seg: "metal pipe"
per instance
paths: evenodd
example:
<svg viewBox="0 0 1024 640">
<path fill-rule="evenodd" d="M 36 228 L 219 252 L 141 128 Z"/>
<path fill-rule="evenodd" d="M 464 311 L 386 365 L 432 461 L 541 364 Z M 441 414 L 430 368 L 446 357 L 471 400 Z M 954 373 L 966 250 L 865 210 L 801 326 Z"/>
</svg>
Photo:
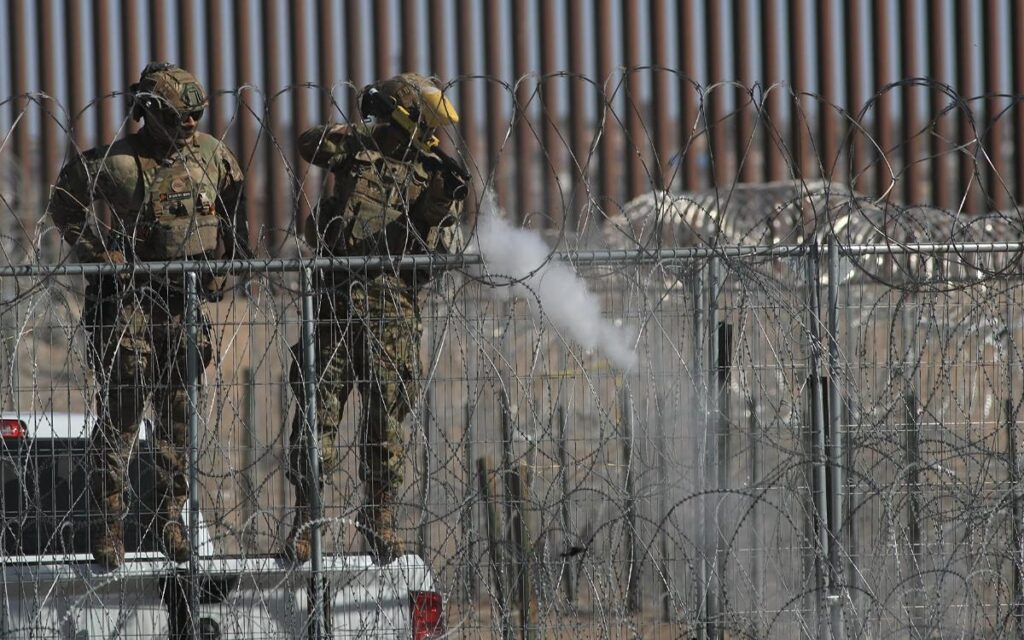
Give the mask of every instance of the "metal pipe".
<svg viewBox="0 0 1024 640">
<path fill-rule="evenodd" d="M 745 0 L 733 0 L 732 16 L 733 20 L 733 46 L 735 53 L 735 79 L 742 85 L 735 90 L 736 101 L 735 105 L 737 122 L 735 140 L 733 145 L 737 179 L 742 182 L 759 182 L 763 180 L 758 162 L 750 153 L 755 147 L 754 140 L 755 124 L 754 117 L 757 107 L 753 91 L 754 83 L 753 62 L 750 49 L 753 43 L 752 14 L 747 8 Z"/>
<path fill-rule="evenodd" d="M 631 0 L 623 0 L 621 8 L 623 43 L 624 54 L 625 92 L 624 98 L 626 131 L 624 155 L 625 159 L 626 187 L 626 198 L 631 199 L 650 190 L 650 182 L 646 166 L 649 153 L 647 135 L 644 124 L 645 116 L 641 115 L 646 106 L 642 103 L 640 60 L 640 33 L 639 6 Z"/>
<path fill-rule="evenodd" d="M 1010 39 L 1011 58 L 1014 62 L 1012 66 L 1012 93 L 1017 96 L 1024 95 L 1024 38 L 1019 36 L 1024 33 L 1024 2 L 1016 0 L 1010 6 L 1011 15 L 1012 33 L 1016 35 Z M 1013 137 L 1014 143 L 1013 148 L 1019 151 L 1024 148 L 1024 106 L 1018 104 L 1013 112 L 1014 116 Z M 1024 202 L 1024 163 L 1018 155 L 1015 165 L 1015 176 L 1014 183 L 1016 200 L 1018 204 Z"/>
<path fill-rule="evenodd" d="M 936 88 L 930 88 L 929 114 L 930 124 L 936 134 L 930 136 L 930 152 L 931 156 L 929 181 L 933 189 L 930 202 L 941 208 L 952 209 L 955 205 L 951 172 L 952 150 L 949 143 L 953 135 L 949 116 L 943 114 L 949 103 L 949 98 L 945 92 Z M 943 82 L 947 81 L 949 74 L 946 62 L 946 54 L 951 38 L 947 36 L 944 5 L 933 2 L 926 5 L 926 17 L 928 25 L 928 74 L 933 80 Z"/>
<path fill-rule="evenodd" d="M 986 96 L 984 121 L 986 160 L 984 164 L 986 203 L 985 210 L 991 203 L 998 211 L 1010 207 L 1012 189 L 1008 158 L 1003 150 L 1007 135 L 1007 122 L 1010 112 L 1000 113 L 1002 109 L 1009 107 L 1005 99 L 997 96 L 1007 93 L 1002 84 L 1002 64 L 1006 54 L 1003 26 L 1005 19 L 1001 14 L 999 4 L 994 0 L 984 0 L 982 7 L 984 37 L 983 57 L 983 92 Z M 1020 155 L 1015 151 L 1014 155 L 1020 163 Z M 1016 34 L 1019 38 L 1024 34 Z"/>
<path fill-rule="evenodd" d="M 705 310 L 705 284 L 702 269 L 696 269 L 693 275 L 691 293 L 693 301 L 693 330 L 692 377 L 695 396 L 693 422 L 697 444 L 696 450 L 698 458 L 695 465 L 701 472 L 698 476 L 698 480 L 703 486 L 706 473 L 700 468 L 705 464 L 706 440 L 709 418 L 707 377 L 704 368 L 704 333 L 706 329 Z M 697 580 L 699 600 L 697 604 L 697 622 L 699 638 L 707 640 L 707 601 L 705 595 L 707 590 L 708 566 L 706 555 L 706 547 L 703 547 L 704 526 L 708 505 L 706 496 L 698 503 L 700 529 L 693 538 L 701 542 L 705 555 L 697 564 L 698 576 Z M 701 424 L 704 428 L 704 439 L 697 430 Z"/>
<path fill-rule="evenodd" d="M 862 24 L 860 13 L 863 2 L 844 2 L 844 40 L 845 46 L 844 67 L 844 75 L 846 82 L 846 110 L 850 121 L 845 122 L 845 127 L 848 141 L 845 183 L 854 188 L 858 188 L 858 179 L 863 163 L 867 157 L 866 133 L 858 129 L 858 125 L 863 126 L 863 122 L 858 119 L 865 104 L 864 85 L 864 66 L 862 62 L 865 44 L 864 39 L 865 30 Z"/>
<path fill-rule="evenodd" d="M 310 571 L 313 637 L 317 639 L 324 637 L 324 585 L 322 575 L 322 551 L 321 530 L 322 512 L 320 470 L 319 429 L 317 421 L 317 386 L 318 374 L 315 338 L 314 291 L 314 274 L 312 266 L 302 269 L 302 322 L 301 343 L 303 354 L 303 371 L 304 421 L 307 432 L 306 449 L 308 463 L 310 515 Z"/>
<path fill-rule="evenodd" d="M 809 380 L 811 387 L 811 405 L 814 482 L 812 486 L 815 523 L 814 533 L 817 546 L 815 557 L 815 602 L 819 637 L 828 638 L 827 630 L 830 623 L 825 611 L 828 582 L 827 575 L 822 566 L 831 556 L 829 535 L 830 527 L 828 512 L 826 450 L 823 393 L 820 371 L 821 340 L 820 335 L 820 310 L 818 290 L 819 284 L 818 275 L 819 259 L 817 247 L 812 245 L 810 253 L 805 258 L 805 269 L 808 297 Z"/>
<path fill-rule="evenodd" d="M 650 56 L 652 63 L 652 94 L 651 98 L 653 127 L 654 157 L 651 167 L 654 188 L 664 190 L 669 188 L 671 170 L 669 162 L 671 158 L 672 138 L 671 134 L 673 125 L 670 116 L 669 93 L 669 80 L 674 70 L 668 54 L 668 14 L 665 0 L 649 0 L 650 22 Z"/>
<path fill-rule="evenodd" d="M 190 554 L 189 565 L 189 624 L 192 637 L 198 637 L 199 602 L 199 577 L 200 573 L 199 558 L 199 525 L 200 515 L 199 492 L 199 389 L 201 372 L 198 340 L 199 328 L 199 286 L 197 273 L 189 273 L 186 277 L 186 303 L 185 308 L 186 330 L 186 376 L 188 447 L 188 518 Z"/>
<path fill-rule="evenodd" d="M 889 3 L 885 0 L 873 0 L 871 17 L 874 25 L 872 43 L 872 86 L 875 92 L 880 91 L 890 81 L 892 73 L 892 61 L 891 44 L 889 38 Z M 879 95 L 873 104 L 874 138 L 878 148 L 875 169 L 875 195 L 879 197 L 890 190 L 894 179 L 893 170 L 888 163 L 888 155 L 893 148 L 891 125 L 891 119 L 888 112 L 890 103 L 888 95 Z"/>
<path fill-rule="evenodd" d="M 789 171 L 781 147 L 781 141 L 787 139 L 782 131 L 776 129 L 783 127 L 784 117 L 782 106 L 786 90 L 781 86 L 772 86 L 782 80 L 779 43 L 781 39 L 779 24 L 779 17 L 782 13 L 781 0 L 765 1 L 762 9 L 761 56 L 763 63 L 763 80 L 769 93 L 764 97 L 766 117 L 763 125 L 764 129 L 763 142 L 765 162 L 765 175 L 769 181 L 778 181 L 788 178 Z"/>
<path fill-rule="evenodd" d="M 157 62 L 168 61 L 169 53 L 168 40 L 166 26 L 166 0 L 150 0 L 148 21 L 149 27 L 150 59 Z M 73 3 L 77 0 L 68 0 Z"/>
<path fill-rule="evenodd" d="M 718 299 L 721 290 L 719 256 L 712 256 L 708 262 L 707 307 L 706 329 L 707 333 L 707 369 L 704 373 L 705 405 L 704 436 L 702 440 L 704 468 L 701 480 L 704 488 L 701 506 L 703 526 L 703 563 L 705 567 L 705 579 L 702 583 L 704 616 L 700 618 L 706 637 L 717 640 L 722 637 L 722 629 L 719 625 L 719 593 L 722 576 L 718 575 L 717 553 L 718 549 L 718 524 L 717 511 L 714 507 L 712 493 L 719 464 L 716 438 L 718 430 L 720 405 L 718 394 L 711 391 L 716 388 L 718 372 L 718 338 L 717 323 Z"/>
<path fill-rule="evenodd" d="M 627 558 L 626 563 L 627 571 L 626 608 L 629 613 L 638 613 L 641 609 L 640 583 L 641 579 L 640 571 L 642 567 L 641 552 L 638 546 L 637 519 L 636 462 L 634 458 L 635 427 L 633 407 L 628 385 L 624 385 L 621 392 L 622 422 L 622 447 L 623 465 L 625 474 L 624 481 L 625 499 L 624 514 Z"/>
<path fill-rule="evenodd" d="M 416 0 L 401 0 L 401 33 L 400 52 L 401 72 L 420 72 L 420 44 L 419 31 L 422 22 L 419 15 L 419 8 L 420 2 Z M 427 34 L 431 39 L 433 35 Z"/>
<path fill-rule="evenodd" d="M 543 185 L 543 213 L 548 227 L 556 229 L 562 228 L 564 221 L 562 192 L 558 177 L 565 171 L 565 146 L 558 127 L 561 120 L 559 94 L 554 85 L 558 68 L 557 56 L 558 50 L 558 43 L 556 31 L 557 19 L 556 5 L 552 2 L 542 3 L 540 14 L 540 66 L 542 75 L 539 88 L 540 110 L 543 123 L 541 131 L 541 146 L 543 163 L 539 163 L 544 176 Z"/>
<path fill-rule="evenodd" d="M 206 88 L 210 103 L 208 121 L 210 133 L 219 139 L 224 133 L 226 126 L 223 112 L 225 101 L 220 94 L 227 88 L 223 64 L 225 57 L 225 50 L 223 34 L 222 3 L 210 1 L 205 4 L 204 24 L 206 49 L 207 73 L 208 82 Z M 236 48 L 234 56 L 240 55 Z M 123 3 L 123 7 L 132 3 Z M 236 82 L 236 86 L 242 83 Z"/>
<path fill-rule="evenodd" d="M 831 493 L 829 497 L 831 510 L 829 560 L 831 574 L 829 600 L 832 637 L 841 639 L 844 630 L 843 617 L 843 603 L 846 597 L 846 588 L 841 553 L 843 542 L 842 536 L 844 512 L 844 450 L 842 417 L 841 368 L 839 345 L 839 299 L 840 259 L 838 243 L 834 236 L 830 235 L 827 242 L 828 286 L 827 296 L 828 318 L 828 359 L 829 381 L 828 409 L 829 433 L 828 462 L 831 478 Z"/>
<path fill-rule="evenodd" d="M 363 2 L 359 0 L 347 0 L 344 7 L 346 50 L 346 76 L 350 84 L 347 91 L 348 97 L 347 101 L 348 117 L 352 122 L 356 119 L 354 115 L 358 110 L 355 100 L 357 92 L 367 81 L 365 70 L 364 36 L 365 31 L 363 25 L 364 19 Z"/>
<path fill-rule="evenodd" d="M 447 44 L 449 40 L 447 33 L 448 22 L 445 10 L 445 3 L 439 0 L 431 0 L 428 9 L 428 15 L 429 73 L 438 77 L 445 83 L 450 82 L 447 55 Z"/>
<path fill-rule="evenodd" d="M 196 20 L 195 6 L 192 1 L 176 3 L 177 14 L 178 58 L 180 66 L 198 76 L 198 70 L 197 66 L 198 60 L 195 46 Z"/>
<path fill-rule="evenodd" d="M 26 277 L 30 276 L 45 277 L 100 274 L 139 273 L 177 274 L 200 271 L 219 274 L 252 271 L 263 273 L 294 272 L 307 265 L 319 270 L 340 271 L 361 271 L 387 269 L 409 270 L 430 267 L 441 269 L 459 269 L 480 265 L 484 262 L 479 254 L 457 255 L 409 255 L 399 258 L 372 256 L 325 257 L 313 259 L 215 260 L 198 262 L 189 260 L 146 262 L 127 264 L 73 263 L 58 265 L 14 265 L 0 266 L 0 276 Z M 550 253 L 550 260 L 566 262 L 574 267 L 608 265 L 628 261 L 637 265 L 708 258 L 712 256 L 772 258 L 806 256 L 816 245 L 780 245 L 769 247 L 721 246 L 715 247 L 668 249 L 644 253 L 627 250 L 602 250 L 571 252 L 558 251 Z M 920 243 L 901 245 L 846 245 L 839 249 L 842 256 L 934 254 L 957 252 L 965 254 L 1024 252 L 1024 243 L 1015 242 L 958 244 Z"/>
<path fill-rule="evenodd" d="M 925 203 L 926 198 L 920 148 L 921 144 L 919 115 L 921 110 L 919 98 L 919 90 L 914 84 L 905 84 L 900 88 L 901 100 L 900 115 L 902 122 L 902 165 L 902 194 L 903 202 L 909 204 Z M 898 30 L 900 44 L 901 76 L 904 80 L 922 75 L 919 64 L 917 39 L 921 21 L 914 2 L 899 2 L 899 26 Z"/>
<path fill-rule="evenodd" d="M 251 4 L 250 0 L 235 0 L 231 22 L 235 30 L 235 48 L 237 54 L 234 61 L 236 84 L 240 87 L 256 82 L 251 55 L 252 47 L 252 36 L 250 26 Z M 249 96 L 252 90 L 248 89 L 237 91 L 237 100 L 236 104 L 239 160 L 244 174 L 251 176 L 258 143 L 258 135 L 253 126 L 255 115 Z M 258 180 L 251 178 L 245 181 L 244 194 L 250 205 L 247 211 L 248 221 L 249 247 L 256 255 L 259 241 L 263 238 L 263 223 L 258 217 L 260 209 L 253 204 L 258 201 L 259 190 Z"/>
<path fill-rule="evenodd" d="M 99 144 L 106 144 L 111 143 L 116 132 L 112 121 L 115 106 L 120 107 L 122 103 L 111 95 L 113 91 L 111 66 L 112 60 L 111 56 L 99 55 L 94 62 L 95 72 L 95 84 L 97 112 L 97 135 Z M 106 43 L 111 41 L 110 25 L 110 0 L 94 0 L 92 25 L 97 43 Z"/>
<path fill-rule="evenodd" d="M 598 119 L 598 127 L 602 130 L 598 145 L 599 179 L 596 191 L 602 202 L 602 207 L 619 202 L 621 198 L 620 174 L 618 170 L 622 155 L 621 150 L 613 142 L 612 131 L 616 123 L 613 106 L 608 92 L 611 87 L 611 77 L 613 73 L 612 57 L 611 57 L 614 40 L 611 0 L 599 0 L 595 10 L 595 34 L 594 43 L 597 66 L 596 80 L 600 88 L 599 100 L 597 105 Z"/>
<path fill-rule="evenodd" d="M 30 127 L 27 114 L 28 100 L 19 96 L 28 92 L 28 61 L 30 57 L 27 40 L 28 30 L 25 0 L 12 0 L 9 4 L 8 27 L 8 61 L 10 74 L 11 92 L 16 98 L 10 101 L 10 119 L 13 136 L 13 148 L 17 164 L 19 181 L 27 184 L 31 175 L 31 146 Z M 23 216 L 21 220 L 30 221 L 32 216 Z"/>
<path fill-rule="evenodd" d="M 69 120 L 68 125 L 70 129 L 75 151 L 83 151 L 87 144 L 84 124 L 81 119 L 82 113 L 85 106 L 85 95 L 84 82 L 85 74 L 82 70 L 82 65 L 85 58 L 85 53 L 82 41 L 82 30 L 78 27 L 81 21 L 82 3 L 78 0 L 66 0 L 64 7 L 67 16 L 64 22 L 64 35 L 66 43 L 65 60 L 68 94 L 68 108 Z"/>
<path fill-rule="evenodd" d="M 458 79 L 458 94 L 460 115 L 460 131 L 463 142 L 462 149 L 466 156 L 466 163 L 472 176 L 470 195 L 466 201 L 463 215 L 468 226 L 472 228 L 475 222 L 480 179 L 486 169 L 484 145 L 479 121 L 478 110 L 479 101 L 475 83 L 469 76 L 477 71 L 474 65 L 477 50 L 473 45 L 476 35 L 478 22 L 474 19 L 477 4 L 471 0 L 458 0 L 456 15 L 456 63 L 452 72 Z"/>
<path fill-rule="evenodd" d="M 289 2 L 288 10 L 291 74 L 290 83 L 292 140 L 298 140 L 299 135 L 310 125 L 308 91 L 307 85 L 312 79 L 306 57 L 308 43 L 313 39 L 306 27 L 306 2 Z M 305 226 L 305 222 L 311 214 L 316 198 L 315 189 L 318 179 L 311 179 L 311 172 L 317 171 L 303 160 L 296 144 L 291 144 L 291 166 L 294 218 L 294 228 L 300 236 Z"/>
<path fill-rule="evenodd" d="M 724 3 L 713 0 L 705 3 L 706 37 L 706 56 L 708 68 L 707 93 L 705 100 L 704 123 L 709 132 L 711 172 L 714 187 L 726 189 L 735 182 L 735 175 L 727 144 L 727 130 L 730 124 L 726 119 L 725 94 L 727 90 L 724 85 L 717 87 L 715 85 L 726 81 L 725 58 L 725 44 L 723 35 L 724 11 Z"/>
<path fill-rule="evenodd" d="M 533 32 L 528 21 L 526 2 L 511 2 L 512 22 L 514 108 L 513 112 L 514 124 L 513 128 L 515 151 L 515 205 L 520 220 L 530 219 L 536 213 L 537 207 L 535 195 L 536 191 L 534 127 L 527 112 L 534 97 L 532 82 L 528 81 L 529 67 L 529 51 Z"/>
<path fill-rule="evenodd" d="M 262 2 L 261 7 L 261 42 L 263 50 L 263 90 L 264 102 L 262 130 L 264 163 L 266 174 L 265 187 L 264 214 L 269 252 L 273 255 L 280 251 L 290 218 L 288 214 L 292 208 L 286 203 L 285 192 L 286 188 L 282 152 L 284 129 L 280 115 L 281 109 L 274 103 L 283 87 L 279 67 L 282 58 L 277 30 L 278 18 L 278 2 Z"/>
<path fill-rule="evenodd" d="M 329 0 L 317 0 L 316 26 L 317 58 L 319 93 L 319 121 L 325 123 L 337 119 L 337 114 L 334 102 L 333 90 L 337 81 L 335 69 L 335 39 L 332 28 L 337 18 L 334 9 L 334 3 Z"/>
<path fill-rule="evenodd" d="M 818 173 L 818 159 L 811 145 L 811 138 L 807 131 L 810 119 L 805 109 L 808 99 L 800 94 L 811 90 L 810 66 L 807 57 L 791 50 L 789 58 L 789 67 L 790 87 L 794 94 L 792 99 L 793 111 L 789 120 L 789 130 L 790 149 L 793 154 L 793 163 L 794 177 L 801 180 L 813 177 Z M 790 0 L 787 14 L 787 35 L 790 41 L 798 47 L 809 39 L 807 31 L 807 13 L 808 9 L 804 0 Z M 812 213 L 804 211 L 805 228 L 811 224 L 805 219 Z"/>
<path fill-rule="evenodd" d="M 56 79 L 56 57 L 54 31 L 54 6 L 51 1 L 38 3 L 37 30 L 38 42 L 40 89 L 52 99 L 41 105 L 40 143 L 42 155 L 42 186 L 43 208 L 45 208 L 50 186 L 54 183 L 59 168 L 60 156 L 58 145 L 58 124 L 57 117 L 61 110 L 56 98 L 59 92 Z"/>
<path fill-rule="evenodd" d="M 583 0 L 569 0 L 568 22 L 569 92 L 569 127 L 571 194 L 565 216 L 566 225 L 570 228 L 578 228 L 578 215 L 589 199 L 590 137 L 591 129 L 588 125 L 587 93 L 591 85 L 586 81 Z"/>
<path fill-rule="evenodd" d="M 819 158 L 824 178 L 833 179 L 840 162 L 840 133 L 837 124 L 837 111 L 840 103 L 837 91 L 839 83 L 835 52 L 837 41 L 834 25 L 833 2 L 818 2 L 816 16 L 817 54 L 817 92 L 820 97 L 817 101 L 818 121 L 818 139 Z"/>
<path fill-rule="evenodd" d="M 484 28 L 489 35 L 484 44 L 484 72 L 488 79 L 486 86 L 486 123 L 488 146 L 488 161 L 487 172 L 488 178 L 497 195 L 498 204 L 503 207 L 508 207 L 508 189 L 507 172 L 500 165 L 500 157 L 506 134 L 507 122 L 503 106 L 507 99 L 506 90 L 499 80 L 503 76 L 502 63 L 502 46 L 505 34 L 503 17 L 500 10 L 502 5 L 497 2 L 484 2 L 483 6 Z"/>
<path fill-rule="evenodd" d="M 392 76 L 391 59 L 391 31 L 392 17 L 390 9 L 390 0 L 370 2 L 373 23 L 372 28 L 373 40 L 372 44 L 373 56 L 373 75 L 375 79 L 385 79 Z"/>
<path fill-rule="evenodd" d="M 958 188 L 954 198 L 958 208 L 962 206 L 966 212 L 978 213 L 982 210 L 978 205 L 980 190 L 976 185 L 972 187 L 977 171 L 977 131 L 973 122 L 972 104 L 969 100 L 972 91 L 971 80 L 975 74 L 973 63 L 973 0 L 956 0 L 954 21 L 957 26 L 955 42 L 956 52 L 956 71 L 955 86 L 960 102 L 958 106 L 958 124 L 957 141 L 964 149 L 957 155 L 959 172 Z"/>
</svg>

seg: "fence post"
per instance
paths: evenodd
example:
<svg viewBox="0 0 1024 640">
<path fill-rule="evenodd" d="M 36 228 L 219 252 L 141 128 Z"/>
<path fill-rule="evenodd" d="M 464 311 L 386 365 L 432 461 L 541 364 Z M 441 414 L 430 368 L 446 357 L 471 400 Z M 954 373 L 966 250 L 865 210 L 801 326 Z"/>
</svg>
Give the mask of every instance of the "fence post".
<svg viewBox="0 0 1024 640">
<path fill-rule="evenodd" d="M 703 337 L 705 329 L 705 295 L 703 271 L 699 266 L 693 273 L 691 293 L 694 307 L 693 319 L 692 374 L 694 396 L 693 411 L 693 423 L 694 435 L 699 436 L 702 424 L 706 433 L 708 415 L 706 377 L 704 368 Z M 698 503 L 698 519 L 701 529 L 695 533 L 694 540 L 700 542 L 702 556 L 697 564 L 697 628 L 699 640 L 707 640 L 707 603 L 706 599 L 707 565 L 703 547 L 703 526 L 707 500 L 704 496 Z M 698 437 L 696 445 L 697 455 L 698 481 L 703 489 L 703 468 L 705 451 L 702 438 Z"/>
<path fill-rule="evenodd" d="M 1024 538 L 1022 538 L 1021 513 L 1019 494 L 1020 471 L 1018 461 L 1018 452 L 1016 438 L 1016 421 L 1012 399 L 1007 399 L 1004 404 L 1004 411 L 1006 418 L 1007 442 L 1007 458 L 1011 491 L 1011 526 L 1012 554 L 1014 561 L 1013 603 L 1013 616 L 1015 624 L 1015 633 L 1017 638 L 1024 638 L 1024 577 Z"/>
<path fill-rule="evenodd" d="M 501 549 L 502 537 L 499 533 L 500 528 L 495 503 L 496 498 L 490 476 L 490 463 L 487 457 L 480 457 L 477 462 L 478 477 L 481 495 L 485 508 L 489 555 L 492 571 L 492 576 L 495 599 L 497 603 L 501 636 L 505 640 L 511 640 L 512 635 L 505 594 L 506 592 L 502 570 L 502 553 Z"/>
<path fill-rule="evenodd" d="M 531 578 L 533 553 L 531 531 L 528 520 L 529 502 L 529 466 L 524 462 L 520 462 L 518 469 L 508 471 L 515 519 L 512 528 L 512 532 L 518 557 L 518 573 L 517 588 L 520 605 L 520 619 L 522 627 L 522 639 L 531 640 L 538 635 L 537 617 L 538 609 Z"/>
<path fill-rule="evenodd" d="M 707 361 L 708 367 L 704 374 L 702 383 L 705 401 L 704 430 L 702 442 L 704 468 L 701 480 L 703 488 L 702 508 L 703 536 L 703 561 L 705 581 L 702 585 L 705 616 L 703 620 L 705 638 L 719 639 L 722 631 L 718 624 L 719 608 L 719 584 L 722 577 L 717 572 L 718 531 L 717 510 L 712 502 L 712 487 L 718 468 L 716 435 L 718 428 L 719 410 L 718 395 L 710 391 L 717 383 L 717 358 L 718 352 L 717 307 L 720 287 L 719 276 L 720 263 L 717 255 L 709 259 L 707 293 L 708 297 L 706 327 L 708 342 Z"/>
<path fill-rule="evenodd" d="M 466 603 L 475 603 L 479 597 L 479 590 L 477 575 L 475 533 L 476 529 L 473 525 L 473 516 L 475 499 L 472 480 L 473 476 L 473 408 L 467 395 L 465 407 L 464 437 L 464 452 L 465 462 L 464 471 L 466 482 L 466 494 L 464 498 L 464 504 L 461 515 L 463 520 L 461 524 L 466 546 L 466 560 L 463 566 L 465 574 L 464 593 Z"/>
<path fill-rule="evenodd" d="M 192 637 L 198 637 L 199 580 L 199 496 L 198 473 L 199 383 L 201 374 L 198 341 L 199 308 L 198 275 L 194 272 L 188 272 L 186 276 L 186 305 L 185 312 L 186 334 L 187 422 L 188 432 L 188 494 L 189 542 L 191 550 L 189 565 L 189 627 Z"/>
<path fill-rule="evenodd" d="M 638 560 L 639 554 L 637 548 L 637 533 L 635 473 L 633 457 L 634 427 L 633 408 L 628 386 L 624 385 L 621 392 L 622 428 L 622 447 L 625 488 L 625 506 L 624 510 L 627 578 L 627 600 L 626 605 L 628 613 L 637 613 L 641 610 L 640 595 L 640 568 L 641 564 Z"/>
<path fill-rule="evenodd" d="M 303 372 L 304 420 L 307 432 L 306 445 L 308 460 L 308 467 L 311 528 L 311 541 L 310 576 L 312 609 L 311 614 L 311 636 L 318 640 L 323 637 L 324 621 L 324 587 L 321 570 L 322 554 L 320 523 L 322 518 L 322 510 L 320 490 L 319 449 L 319 431 L 317 421 L 317 364 L 316 360 L 313 269 L 306 266 L 301 273 L 302 310 L 301 341 L 304 368 Z"/>
<path fill-rule="evenodd" d="M 844 506 L 844 446 L 842 428 L 842 396 L 840 386 L 839 319 L 838 291 L 840 274 L 838 245 L 833 234 L 828 237 L 828 326 L 829 383 L 828 387 L 829 451 L 829 464 L 831 475 L 831 517 L 830 521 L 831 531 L 829 554 L 831 588 L 830 597 L 832 638 L 844 638 L 843 604 L 846 597 L 841 552 Z"/>
<path fill-rule="evenodd" d="M 421 512 L 418 535 L 418 552 L 421 558 L 426 558 L 429 547 L 429 513 L 430 483 L 430 461 L 431 433 L 434 401 L 433 390 L 433 382 L 432 377 L 427 380 L 427 387 L 424 393 L 423 420 L 424 444 L 422 451 L 420 487 L 420 508 Z"/>
<path fill-rule="evenodd" d="M 510 400 L 504 386 L 499 397 L 501 415 L 500 420 L 502 444 L 500 470 L 502 481 L 505 523 L 504 524 L 505 534 L 503 538 L 507 539 L 511 538 L 511 530 L 513 519 L 512 461 L 514 457 L 513 431 Z"/>
<path fill-rule="evenodd" d="M 243 472 L 242 476 L 246 492 L 244 499 L 246 524 L 243 542 L 247 552 L 255 552 L 255 548 L 257 537 L 255 517 L 259 509 L 256 493 L 255 474 L 254 465 L 257 458 L 255 454 L 256 444 L 256 411 L 255 388 L 255 373 L 251 367 L 246 367 L 243 372 L 244 387 L 243 424 L 245 442 L 242 455 Z"/>
<path fill-rule="evenodd" d="M 810 244 L 805 264 L 805 274 L 808 290 L 809 380 L 811 395 L 811 412 L 812 423 L 811 446 L 813 465 L 813 476 L 812 489 L 815 521 L 814 532 L 817 548 L 815 554 L 815 580 L 816 594 L 815 601 L 818 633 L 819 637 L 828 637 L 829 619 L 826 615 L 825 607 L 827 588 L 827 574 L 824 570 L 824 565 L 830 556 L 827 487 L 826 452 L 823 391 L 820 370 L 821 347 L 820 330 L 820 311 L 818 291 L 819 256 L 817 244 Z"/>
<path fill-rule="evenodd" d="M 657 468 L 658 504 L 657 516 L 660 523 L 658 532 L 661 563 L 658 576 L 661 588 L 662 610 L 662 621 L 668 623 L 672 621 L 672 583 L 670 569 L 668 538 L 666 533 L 668 505 L 667 461 L 669 446 L 669 442 L 665 432 L 665 399 L 655 388 L 655 399 L 657 415 L 655 443 L 659 446 Z"/>
<path fill-rule="evenodd" d="M 719 500 L 724 500 L 727 495 L 729 480 L 731 402 L 729 391 L 731 376 L 730 368 L 732 351 L 733 329 L 731 324 L 719 321 L 716 325 L 717 337 L 715 359 L 716 394 L 718 402 L 715 439 L 717 470 L 717 488 L 719 492 Z M 726 576 L 728 553 L 720 526 L 716 526 L 716 544 L 715 555 L 716 573 L 719 578 L 718 602 L 723 603 L 728 601 Z"/>
<path fill-rule="evenodd" d="M 564 406 L 560 402 L 557 408 L 558 432 L 558 453 L 560 476 L 561 496 L 560 505 L 561 525 L 563 533 L 563 545 L 568 549 L 567 542 L 571 524 L 569 501 L 570 485 L 568 472 L 569 468 L 569 459 L 567 441 L 567 419 Z M 566 558 L 563 564 L 565 575 L 565 594 L 568 604 L 573 605 L 576 601 L 576 582 L 571 558 Z"/>
</svg>

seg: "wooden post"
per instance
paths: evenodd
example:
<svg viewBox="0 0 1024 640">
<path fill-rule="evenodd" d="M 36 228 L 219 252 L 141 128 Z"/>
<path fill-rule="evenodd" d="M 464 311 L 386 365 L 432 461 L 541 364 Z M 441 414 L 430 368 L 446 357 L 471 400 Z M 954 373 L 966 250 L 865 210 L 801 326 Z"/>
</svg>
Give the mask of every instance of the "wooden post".
<svg viewBox="0 0 1024 640">
<path fill-rule="evenodd" d="M 485 507 L 489 555 L 494 593 L 494 601 L 497 605 L 499 617 L 499 627 L 503 640 L 512 640 L 512 634 L 506 598 L 506 591 L 503 570 L 502 538 L 499 533 L 500 528 L 495 501 L 495 494 L 491 478 L 490 463 L 488 457 L 480 457 L 477 462 L 478 477 L 481 496 Z"/>
</svg>

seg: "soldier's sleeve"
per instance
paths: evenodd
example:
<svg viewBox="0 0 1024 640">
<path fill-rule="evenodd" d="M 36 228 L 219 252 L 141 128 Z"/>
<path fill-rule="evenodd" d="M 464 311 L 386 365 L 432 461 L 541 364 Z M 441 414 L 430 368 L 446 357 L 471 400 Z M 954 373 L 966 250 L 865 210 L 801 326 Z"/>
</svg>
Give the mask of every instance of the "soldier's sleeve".
<svg viewBox="0 0 1024 640">
<path fill-rule="evenodd" d="M 220 219 L 221 237 L 224 247 L 224 255 L 225 259 L 247 258 L 253 255 L 249 246 L 247 210 L 244 191 L 244 176 L 237 158 L 225 147 L 221 147 L 221 175 L 218 186 L 217 213 Z"/>
<path fill-rule="evenodd" d="M 79 260 L 83 262 L 101 262 L 105 248 L 102 236 L 98 231 L 94 212 L 91 206 L 95 198 L 94 193 L 96 177 L 91 169 L 92 164 L 86 156 L 78 155 L 64 166 L 54 187 L 48 208 L 48 211 L 63 239 L 74 248 Z"/>
<path fill-rule="evenodd" d="M 346 151 L 346 140 L 353 132 L 352 126 L 345 124 L 326 124 L 312 127 L 300 134 L 298 142 L 299 153 L 303 159 L 314 165 L 329 168 L 339 155 Z"/>
</svg>

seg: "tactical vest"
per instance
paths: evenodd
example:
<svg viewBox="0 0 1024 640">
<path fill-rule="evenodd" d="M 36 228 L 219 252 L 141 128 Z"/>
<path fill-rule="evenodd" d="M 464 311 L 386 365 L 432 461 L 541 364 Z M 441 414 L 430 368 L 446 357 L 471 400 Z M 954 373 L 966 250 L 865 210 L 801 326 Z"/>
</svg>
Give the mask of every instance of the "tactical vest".
<svg viewBox="0 0 1024 640">
<path fill-rule="evenodd" d="M 136 255 L 143 260 L 167 260 L 203 256 L 211 258 L 217 257 L 219 221 L 215 209 L 215 195 L 204 191 L 189 172 L 186 163 L 176 162 L 170 166 L 160 166 L 155 170 L 137 225 Z"/>
<path fill-rule="evenodd" d="M 335 169 L 338 182 L 333 196 L 324 200 L 317 209 L 315 230 L 318 238 L 306 238 L 330 255 L 402 255 L 416 250 L 412 247 L 419 232 L 414 223 L 408 220 L 408 213 L 413 204 L 425 191 L 429 177 L 422 164 L 392 159 L 377 151 L 361 149 L 348 155 Z"/>
</svg>

